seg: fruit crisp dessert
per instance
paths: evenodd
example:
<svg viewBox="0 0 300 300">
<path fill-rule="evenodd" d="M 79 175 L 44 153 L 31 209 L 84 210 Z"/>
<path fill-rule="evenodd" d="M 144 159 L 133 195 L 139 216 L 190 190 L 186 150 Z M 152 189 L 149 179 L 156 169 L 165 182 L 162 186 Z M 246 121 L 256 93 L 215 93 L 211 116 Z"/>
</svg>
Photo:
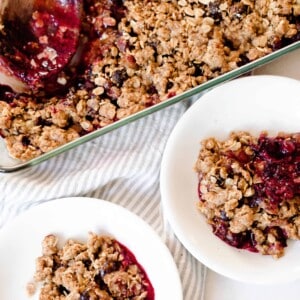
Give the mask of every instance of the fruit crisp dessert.
<svg viewBox="0 0 300 300">
<path fill-rule="evenodd" d="M 33 85 L 29 92 L 18 92 L 9 84 L 0 86 L 0 134 L 4 139 L 11 156 L 21 160 L 29 160 L 73 140 L 199 85 L 209 80 L 259 58 L 300 39 L 300 4 L 295 0 L 166 0 L 162 1 L 152 0 L 82 0 L 83 9 L 77 50 L 70 62 L 60 73 L 56 81 L 50 80 L 51 88 L 45 89 L 45 81 L 39 80 L 43 73 L 38 73 L 36 81 L 30 79 L 31 72 L 16 53 L 21 54 L 29 60 L 31 70 L 36 64 L 49 74 L 48 65 L 60 59 L 59 42 L 56 51 L 48 44 L 54 32 L 64 41 L 64 33 L 76 34 L 76 31 L 68 31 L 69 23 L 61 25 L 63 18 L 58 18 L 54 26 L 47 28 L 47 20 L 42 12 L 34 12 L 30 25 L 21 23 L 24 34 L 14 31 L 12 24 L 1 24 L 0 40 L 0 57 L 8 59 L 23 70 L 21 79 L 28 85 Z"/>
<path fill-rule="evenodd" d="M 52 234 L 45 237 L 42 243 L 42 256 L 37 258 L 34 282 L 29 283 L 27 288 L 29 295 L 33 295 L 36 291 L 38 284 L 40 284 L 41 288 L 39 296 L 39 300 L 98 300 L 124 300 L 128 299 L 137 300 L 154 300 L 154 290 L 143 268 L 137 261 L 134 255 L 123 245 L 113 238 L 89 233 L 88 240 L 86 244 L 69 239 L 60 249 L 58 246 L 58 237 Z"/>
<path fill-rule="evenodd" d="M 222 141 L 212 137 L 201 141 L 201 147 L 195 167 L 199 181 L 198 189 L 199 199 L 197 206 L 212 227 L 213 233 L 222 240 L 231 246 L 279 258 L 284 255 L 284 249 L 287 245 L 287 239 L 300 240 L 300 134 L 292 134 L 280 133 L 276 136 L 271 136 L 266 132 L 262 132 L 258 138 L 246 132 L 232 132 L 227 140 Z"/>
</svg>

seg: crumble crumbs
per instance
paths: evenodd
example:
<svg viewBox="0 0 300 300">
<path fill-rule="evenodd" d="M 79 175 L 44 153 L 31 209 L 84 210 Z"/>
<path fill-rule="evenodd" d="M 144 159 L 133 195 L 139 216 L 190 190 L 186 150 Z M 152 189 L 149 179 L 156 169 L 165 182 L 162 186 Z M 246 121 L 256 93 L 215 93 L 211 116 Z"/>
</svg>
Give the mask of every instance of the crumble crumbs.
<svg viewBox="0 0 300 300">
<path fill-rule="evenodd" d="M 130 0 L 119 1 L 107 0 L 84 0 L 85 14 L 82 21 L 82 38 L 84 42 L 82 62 L 72 85 L 65 85 L 64 76 L 59 80 L 66 89 L 63 94 L 51 97 L 40 97 L 17 94 L 0 87 L 0 134 L 5 140 L 11 156 L 24 161 L 40 155 L 77 138 L 181 93 L 209 80 L 265 55 L 299 39 L 299 24 L 300 6 L 296 0 L 255 0 L 242 0 L 238 1 L 226 0 L 166 0 L 162 1 Z M 66 74 L 75 74 L 73 70 L 66 70 Z"/>
<path fill-rule="evenodd" d="M 287 239 L 300 240 L 300 167 L 299 163 L 300 153 L 300 134 L 289 134 L 281 133 L 274 137 L 269 137 L 265 131 L 258 138 L 246 132 L 232 132 L 228 139 L 221 141 L 212 137 L 202 141 L 198 158 L 195 167 L 199 181 L 198 189 L 199 199 L 197 206 L 198 210 L 205 216 L 215 235 L 231 246 L 279 258 L 284 255 L 284 249 L 287 245 Z"/>
<path fill-rule="evenodd" d="M 27 286 L 27 292 L 31 296 L 37 292 L 40 285 L 39 300 L 61 300 L 65 299 L 74 300 L 83 300 L 87 299 L 100 300 L 126 299 L 141 300 L 154 300 L 154 292 L 150 282 L 146 274 L 133 255 L 129 250 L 112 238 L 108 236 L 101 236 L 93 233 L 89 233 L 88 240 L 86 244 L 70 239 L 60 248 L 58 245 L 58 237 L 52 234 L 45 237 L 42 243 L 42 256 L 38 257 L 36 261 L 36 270 L 33 281 L 29 282 Z"/>
</svg>

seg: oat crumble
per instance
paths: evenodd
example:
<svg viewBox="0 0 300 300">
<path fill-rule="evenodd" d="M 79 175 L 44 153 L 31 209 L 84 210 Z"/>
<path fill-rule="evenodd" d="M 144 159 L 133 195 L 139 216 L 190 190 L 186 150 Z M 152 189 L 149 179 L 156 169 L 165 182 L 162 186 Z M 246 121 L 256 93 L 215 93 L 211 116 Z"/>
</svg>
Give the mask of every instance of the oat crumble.
<svg viewBox="0 0 300 300">
<path fill-rule="evenodd" d="M 84 0 L 84 14 L 81 34 L 84 47 L 81 62 L 73 79 L 74 69 L 65 71 L 65 75 L 59 78 L 58 82 L 66 88 L 62 93 L 48 97 L 38 97 L 34 94 L 17 94 L 5 87 L 0 88 L 0 135 L 5 139 L 10 155 L 18 159 L 27 160 L 40 155 L 77 138 L 181 93 L 200 84 L 265 55 L 299 39 L 299 26 L 300 4 L 295 0 L 242 0 L 238 1 L 226 0 L 166 0 L 162 1 L 134 0 L 119 1 L 115 0 Z M 72 85 L 66 84 L 73 78 Z"/>
<path fill-rule="evenodd" d="M 124 300 L 128 299 L 137 300 L 154 300 L 154 290 L 145 272 L 136 260 L 134 256 L 127 248 L 111 237 L 89 233 L 87 244 L 70 239 L 61 247 L 58 246 L 58 237 L 52 234 L 45 237 L 42 243 L 42 256 L 38 257 L 36 261 L 36 270 L 33 281 L 28 283 L 27 290 L 28 294 L 33 296 L 37 291 L 40 285 L 39 300 L 102 300 Z"/>
<path fill-rule="evenodd" d="M 203 214 L 212 227 L 214 234 L 231 246 L 279 258 L 284 255 L 284 249 L 287 245 L 287 239 L 300 240 L 300 134 L 291 134 L 281 133 L 274 137 L 270 137 L 267 132 L 263 132 L 258 138 L 246 132 L 234 132 L 225 140 L 218 140 L 212 137 L 202 141 L 198 158 L 195 167 L 199 181 L 198 189 L 199 199 L 197 206 L 198 210 Z"/>
</svg>

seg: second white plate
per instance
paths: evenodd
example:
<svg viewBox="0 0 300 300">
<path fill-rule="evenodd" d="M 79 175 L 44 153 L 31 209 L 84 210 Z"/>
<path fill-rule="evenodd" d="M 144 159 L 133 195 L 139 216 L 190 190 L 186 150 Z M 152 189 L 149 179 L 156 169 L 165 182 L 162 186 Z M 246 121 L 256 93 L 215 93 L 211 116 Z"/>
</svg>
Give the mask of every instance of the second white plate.
<svg viewBox="0 0 300 300">
<path fill-rule="evenodd" d="M 196 204 L 198 200 L 197 187 L 197 176 L 193 169 L 200 149 L 200 141 L 205 138 L 213 136 L 219 139 L 226 139 L 232 130 L 246 130 L 254 134 L 258 134 L 263 130 L 268 130 L 271 134 L 275 134 L 279 131 L 300 132 L 300 84 L 297 80 L 274 76 L 254 76 L 237 79 L 219 86 L 202 96 L 184 115 L 177 124 L 169 138 L 163 157 L 161 168 L 161 190 L 163 206 L 168 220 L 178 238 L 189 251 L 200 261 L 213 270 L 227 277 L 249 283 L 267 283 L 284 282 L 300 278 L 300 242 L 289 242 L 285 256 L 277 260 L 273 258 L 236 249 L 227 245 L 213 234 L 211 228 L 201 214 L 197 211 Z"/>
<path fill-rule="evenodd" d="M 99 234 L 107 234 L 115 238 L 131 250 L 139 262 L 144 268 L 154 288 L 155 300 L 163 300 L 167 299 L 182 300 L 182 292 L 180 278 L 173 258 L 165 245 L 150 226 L 137 216 L 121 206 L 102 200 L 90 198 L 79 197 L 60 199 L 39 205 L 30 209 L 5 226 L 0 232 L 0 300 L 38 299 L 37 295 L 31 298 L 26 295 L 26 285 L 33 277 L 35 266 L 35 259 L 41 255 L 41 243 L 45 235 L 52 233 L 57 234 L 62 241 L 71 238 L 86 242 L 89 230 Z"/>
</svg>

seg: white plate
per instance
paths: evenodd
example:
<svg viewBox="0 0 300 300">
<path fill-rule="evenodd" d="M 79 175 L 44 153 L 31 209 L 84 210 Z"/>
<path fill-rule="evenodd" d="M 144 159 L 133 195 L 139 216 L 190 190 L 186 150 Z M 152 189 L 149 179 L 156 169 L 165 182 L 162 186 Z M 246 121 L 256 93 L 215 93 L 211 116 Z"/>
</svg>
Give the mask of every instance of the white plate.
<svg viewBox="0 0 300 300">
<path fill-rule="evenodd" d="M 29 298 L 26 293 L 26 284 L 31 279 L 34 272 L 36 257 L 41 256 L 41 242 L 46 234 L 55 233 L 62 239 L 73 238 L 86 242 L 88 231 L 93 231 L 98 234 L 108 234 L 114 237 L 131 250 L 145 270 L 154 288 L 156 300 L 176 299 L 181 300 L 182 296 L 181 284 L 177 268 L 168 249 L 151 227 L 141 219 L 121 206 L 103 200 L 80 197 L 60 199 L 39 205 L 22 214 L 0 231 L 0 300 L 16 300 L 37 299 L 37 297 Z"/>
<path fill-rule="evenodd" d="M 275 134 L 279 131 L 295 132 L 300 131 L 300 85 L 299 81 L 283 77 L 271 76 L 254 76 L 237 79 L 219 86 L 202 96 L 184 115 L 177 124 L 169 138 L 163 157 L 161 168 L 161 190 L 163 206 L 166 216 L 176 235 L 193 256 L 211 269 L 227 277 L 249 283 L 268 283 L 283 282 L 300 278 L 300 242 L 289 242 L 285 256 L 276 261 L 271 257 L 253 253 L 231 247 L 216 237 L 202 215 L 196 210 L 196 204 L 198 200 L 197 189 L 197 176 L 193 169 L 200 149 L 200 140 L 207 137 L 214 136 L 220 139 L 227 138 L 229 133 L 234 130 L 246 130 L 256 135 L 263 130 L 269 130 L 270 133 Z"/>
</svg>

